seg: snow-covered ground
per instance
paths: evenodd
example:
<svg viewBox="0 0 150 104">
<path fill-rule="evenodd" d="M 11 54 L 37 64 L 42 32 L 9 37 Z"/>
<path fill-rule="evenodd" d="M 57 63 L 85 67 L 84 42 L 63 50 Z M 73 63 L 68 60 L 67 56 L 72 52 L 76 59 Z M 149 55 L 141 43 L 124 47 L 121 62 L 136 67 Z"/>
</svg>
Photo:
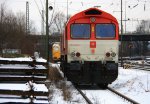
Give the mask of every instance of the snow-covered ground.
<svg viewBox="0 0 150 104">
<path fill-rule="evenodd" d="M 117 80 L 115 81 L 111 84 L 108 86 L 112 87 L 123 94 L 124 94 L 129 97 L 138 102 L 141 104 L 149 104 L 150 100 L 150 72 L 146 71 L 139 70 L 135 69 L 124 69 L 121 67 L 119 67 L 119 74 Z M 73 86 L 71 83 L 72 82 L 66 81 L 64 81 L 66 80 L 55 83 L 51 83 L 49 86 L 49 94 L 50 104 L 86 104 L 86 102 L 79 93 Z M 110 104 L 108 100 L 114 95 L 105 94 L 98 92 L 100 91 L 91 90 L 85 93 L 93 100 L 94 104 Z M 114 98 L 112 99 L 121 104 L 125 104 L 127 102 Z M 59 65 L 57 64 L 49 64 L 53 67 L 55 67 L 59 68 Z M 105 99 L 99 99 L 99 98 L 102 94 Z M 27 89 L 29 88 L 25 87 L 27 86 L 21 88 Z M 67 89 L 63 89 L 63 86 L 67 87 L 65 88 Z M 66 96 L 69 98 L 64 98 L 64 96 Z M 64 95 L 64 91 L 65 93 L 67 95 Z M 65 84 L 65 85 L 62 84 L 66 83 Z M 0 60 L 2 59 L 1 57 Z M 29 58 L 28 61 L 30 60 Z M 40 86 L 39 89 L 41 88 Z M 26 60 L 25 58 L 24 60 Z M 64 100 L 65 99 L 67 100 Z"/>
<path fill-rule="evenodd" d="M 67 81 L 60 81 L 60 82 L 54 85 L 53 83 L 49 88 L 49 90 L 51 93 L 49 97 L 50 101 L 50 104 L 87 104 L 85 100 L 84 99 L 80 94 L 73 86 L 71 82 Z M 64 87 L 65 85 L 65 89 Z M 65 99 L 67 100 L 64 100 Z"/>
<path fill-rule="evenodd" d="M 119 67 L 119 74 L 117 80 L 115 81 L 111 84 L 109 86 L 113 88 L 119 92 L 138 102 L 140 104 L 149 104 L 150 100 L 150 72 L 146 71 L 139 70 L 135 69 L 124 69 L 121 67 Z M 117 99 L 112 93 L 112 95 L 103 91 L 99 90 L 95 91 L 95 90 L 86 91 L 86 90 L 84 91 L 89 98 L 92 99 L 93 102 L 97 104 L 127 104 L 129 103 L 122 100 Z M 116 101 L 113 101 L 114 100 Z"/>
<path fill-rule="evenodd" d="M 150 100 L 150 72 L 146 71 L 139 70 L 135 69 L 124 69 L 121 67 L 119 67 L 119 74 L 117 80 L 110 85 L 112 87 L 118 91 L 122 93 L 136 101 L 140 103 L 141 104 L 149 104 Z"/>
<path fill-rule="evenodd" d="M 116 95 L 112 92 L 108 90 L 82 90 L 86 95 L 89 99 L 90 97 L 90 101 L 91 100 L 93 104 L 129 104 L 129 103 L 120 97 Z"/>
<path fill-rule="evenodd" d="M 126 95 L 127 96 L 136 101 L 140 103 L 141 104 L 149 104 L 150 100 L 150 72 L 146 71 L 139 70 L 135 69 L 124 69 L 121 67 L 119 67 L 119 74 L 117 80 L 115 81 L 111 84 L 109 86 L 114 88 L 115 89 L 119 92 Z M 49 103 L 55 104 L 59 103 L 60 104 L 76 104 L 80 103 L 82 104 L 86 104 L 84 100 L 80 95 L 71 84 L 69 88 L 68 86 L 68 90 L 71 90 L 71 99 L 68 101 L 64 101 L 62 95 L 62 90 L 58 88 L 54 85 L 53 85 L 49 87 L 51 88 L 49 89 L 54 89 L 54 90 L 53 94 L 51 98 L 51 102 Z M 111 102 L 111 100 L 115 100 L 115 103 L 116 104 L 128 104 L 128 102 L 121 100 L 114 96 L 117 96 L 112 94 L 104 94 L 105 90 L 103 93 L 103 91 L 95 90 L 91 90 L 89 91 L 84 91 L 89 98 L 92 99 L 93 103 L 96 104 L 114 104 L 114 102 Z M 78 102 L 74 102 L 73 99 L 77 99 L 74 101 L 80 101 Z M 53 67 L 57 66 L 58 65 L 53 65 Z M 107 100 L 111 98 L 113 99 L 109 100 Z M 68 83 L 67 81 L 66 83 Z"/>
</svg>

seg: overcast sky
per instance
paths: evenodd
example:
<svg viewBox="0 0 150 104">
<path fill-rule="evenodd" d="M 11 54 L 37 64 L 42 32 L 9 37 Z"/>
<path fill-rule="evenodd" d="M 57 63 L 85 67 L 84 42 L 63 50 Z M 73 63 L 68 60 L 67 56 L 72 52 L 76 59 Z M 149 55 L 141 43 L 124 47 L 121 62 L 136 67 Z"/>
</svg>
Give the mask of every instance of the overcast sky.
<svg viewBox="0 0 150 104">
<path fill-rule="evenodd" d="M 123 20 L 125 20 L 125 6 L 126 8 L 126 19 L 130 18 L 130 21 L 125 22 L 127 23 L 126 28 L 127 26 L 127 31 L 134 31 L 136 27 L 140 22 L 140 20 L 150 20 L 150 0 L 123 0 Z M 100 10 L 101 9 L 109 13 L 110 13 L 118 19 L 119 22 L 120 20 L 120 1 L 122 0 L 68 0 L 68 10 L 69 14 L 73 15 L 74 14 L 81 11 L 91 7 L 98 6 L 100 6 Z M 40 13 L 42 9 L 45 9 L 45 1 L 47 0 L 28 0 L 29 1 L 30 15 L 30 20 L 34 21 L 34 23 L 39 33 L 41 30 L 41 16 L 39 12 L 40 10 Z M 25 13 L 26 9 L 26 2 L 27 0 L 0 0 L 0 3 L 6 2 L 7 7 L 8 9 L 13 11 L 14 13 L 21 12 Z M 65 13 L 63 14 L 67 14 L 67 0 L 49 0 L 49 5 L 51 5 L 53 6 L 55 11 L 61 11 Z M 51 16 L 52 11 L 49 11 L 50 16 L 49 17 Z M 126 7 L 125 5 L 126 3 Z"/>
</svg>

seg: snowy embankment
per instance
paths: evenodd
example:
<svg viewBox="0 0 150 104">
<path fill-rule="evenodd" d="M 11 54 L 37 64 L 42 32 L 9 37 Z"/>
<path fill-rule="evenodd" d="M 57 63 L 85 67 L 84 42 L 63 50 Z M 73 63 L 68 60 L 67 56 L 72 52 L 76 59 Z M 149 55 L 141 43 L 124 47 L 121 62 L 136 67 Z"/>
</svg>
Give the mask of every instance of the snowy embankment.
<svg viewBox="0 0 150 104">
<path fill-rule="evenodd" d="M 52 104 L 87 104 L 83 97 L 80 94 L 75 88 L 70 81 L 67 81 L 67 80 L 63 78 L 63 74 L 60 70 L 60 65 L 58 64 L 52 64 L 51 62 L 50 67 L 50 75 L 49 73 L 50 78 L 49 79 L 51 83 L 48 85 L 47 85 L 49 88 L 49 101 L 50 99 L 49 103 Z"/>
<path fill-rule="evenodd" d="M 110 85 L 112 87 L 118 91 L 122 93 L 136 101 L 140 103 L 141 104 L 149 104 L 150 100 L 150 72 L 146 71 L 143 71 L 135 69 L 124 69 L 121 67 L 119 67 L 119 74 L 117 80 Z"/>
<path fill-rule="evenodd" d="M 141 104 L 149 104 L 150 100 L 150 72 L 133 69 L 124 69 L 121 67 L 119 67 L 119 74 L 117 80 L 115 81 L 111 84 L 108 86 L 112 87 L 123 94 L 124 94 L 129 97 L 138 102 Z M 52 104 L 86 104 L 86 102 L 83 98 L 70 82 L 63 79 L 62 79 L 58 81 L 49 81 L 52 82 L 48 85 L 49 93 L 49 103 Z M 108 104 L 106 103 L 108 99 L 98 99 L 102 94 L 95 90 L 91 90 L 90 93 L 91 99 L 96 103 L 100 102 L 100 104 Z M 7 60 L 13 60 L 28 61 L 32 61 L 32 59 L 30 58 L 20 58 L 12 59 L 8 58 Z M 53 69 L 54 67 L 54 70 L 58 70 L 59 73 L 60 71 L 62 76 L 63 76 L 62 72 L 59 69 L 59 65 L 57 64 L 50 64 Z M 26 85 L 25 87 L 20 87 L 23 88 L 21 89 L 28 90 L 28 87 Z M 102 95 L 105 96 L 107 98 L 111 97 L 113 95 Z M 43 59 L 39 59 L 41 63 L 41 61 L 45 61 L 45 62 L 47 61 Z M 6 58 L 0 58 L 0 60 L 6 60 Z M 8 68 L 8 66 L 3 66 L 1 65 L 0 67 L 4 67 Z M 40 87 L 36 88 L 42 89 L 41 85 Z M 117 102 L 119 102 L 120 101 L 113 99 Z M 23 99 L 26 100 L 30 100 L 28 99 Z M 87 94 L 90 92 L 86 92 Z M 2 99 L 5 100 L 6 102 L 6 99 Z M 5 86 L 4 84 L 3 88 Z M 3 100 L 1 99 L 0 99 L 1 101 Z M 26 68 L 28 67 L 27 65 Z M 19 85 L 18 87 L 20 88 Z M 13 87 L 8 87 L 11 88 Z M 20 67 L 19 65 L 18 67 Z M 21 84 L 20 86 L 22 86 Z M 6 86 L 5 88 L 7 88 Z M 15 88 L 14 86 L 13 88 Z M 95 93 L 96 92 L 98 93 Z"/>
<path fill-rule="evenodd" d="M 140 103 L 141 104 L 149 104 L 150 100 L 150 72 L 133 69 L 124 69 L 121 67 L 119 67 L 119 74 L 117 80 L 108 86 L 115 88 L 113 89 L 115 89 L 119 92 L 126 95 L 127 96 Z M 49 103 L 58 104 L 56 103 L 63 104 L 76 104 L 80 103 L 82 104 L 86 104 L 84 100 L 79 94 L 76 90 L 71 84 L 67 84 L 68 88 L 66 88 L 70 91 L 71 95 L 70 94 L 71 98 L 66 101 L 63 98 L 63 91 L 56 86 L 58 85 L 52 85 L 51 84 L 50 89 L 54 89 L 53 93 L 51 97 L 51 102 Z M 89 91 L 84 91 L 91 100 L 92 98 L 92 102 L 96 103 L 97 104 L 113 104 L 113 102 L 116 102 L 118 104 L 125 104 L 128 102 L 120 100 L 120 96 L 118 100 L 116 97 L 117 97 L 114 93 L 114 97 L 113 94 L 103 94 L 101 93 L 106 93 L 104 89 L 104 92 L 99 90 L 91 90 Z M 107 99 L 110 97 L 111 97 L 116 101 L 111 102 L 111 101 Z M 58 65 L 53 65 L 53 67 L 58 67 Z M 67 81 L 63 83 L 68 83 Z M 58 82 L 61 83 L 63 82 Z M 77 100 L 72 100 L 75 99 Z"/>
</svg>

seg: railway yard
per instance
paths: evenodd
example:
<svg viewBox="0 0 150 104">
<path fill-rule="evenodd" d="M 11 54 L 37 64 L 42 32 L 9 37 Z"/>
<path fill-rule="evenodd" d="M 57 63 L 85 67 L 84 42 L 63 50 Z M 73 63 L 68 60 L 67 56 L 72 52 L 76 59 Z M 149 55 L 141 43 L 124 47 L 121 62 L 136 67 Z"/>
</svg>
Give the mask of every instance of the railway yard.
<svg viewBox="0 0 150 104">
<path fill-rule="evenodd" d="M 27 1 L 17 0 L 0 0 L 0 78 L 0 104 L 150 104 L 150 17 L 149 13 L 150 7 L 150 1 L 146 0 L 110 0 L 106 1 L 102 0 L 95 0 L 91 1 L 81 0 L 31 0 Z"/>
<path fill-rule="evenodd" d="M 139 65 L 134 65 L 127 69 L 123 69 L 122 67 L 119 67 L 119 73 L 118 78 L 116 81 L 109 85 L 108 89 L 102 89 L 96 85 L 91 86 L 89 85 L 83 85 L 75 87 L 75 88 L 73 86 L 73 89 L 76 89 L 77 87 L 77 91 L 78 91 L 82 93 L 88 103 L 89 104 L 147 104 L 149 103 L 150 91 L 150 84 L 149 86 L 150 78 L 150 74 L 148 70 L 150 69 L 148 64 L 146 64 L 143 66 Z M 81 99 L 76 91 L 71 88 L 73 94 L 71 95 L 74 96 L 74 94 L 78 95 L 78 97 L 76 98 L 80 99 L 77 103 L 84 103 L 86 104 L 84 100 L 81 100 Z M 72 100 L 72 102 L 74 104 L 76 100 Z M 57 102 L 57 98 L 52 100 L 56 100 Z M 62 102 L 67 104 L 68 102 Z M 72 99 L 77 99 L 73 97 Z M 142 61 L 138 61 L 139 63 Z M 70 104 L 71 102 L 71 101 L 69 102 Z M 117 95 L 116 93 L 117 91 Z M 115 91 L 112 91 L 113 90 Z"/>
<path fill-rule="evenodd" d="M 127 69 L 123 69 L 122 67 L 119 67 L 119 74 L 117 80 L 111 84 L 110 84 L 108 88 L 104 89 L 101 88 L 96 85 L 83 85 L 75 86 L 70 82 L 63 79 L 56 82 L 53 82 L 49 80 L 46 80 L 46 76 L 42 76 L 44 75 L 40 73 L 43 73 L 47 71 L 41 71 L 46 69 L 44 66 L 46 61 L 43 59 L 39 59 L 36 64 L 36 69 L 33 63 L 33 59 L 31 58 L 24 58 L 18 59 L 20 58 L 14 59 L 0 58 L 1 65 L 0 66 L 1 73 L 0 78 L 1 81 L 0 86 L 0 103 L 10 102 L 21 103 L 43 103 L 48 104 L 46 103 L 55 104 L 121 104 L 131 104 L 129 103 L 138 104 L 148 104 L 150 95 L 150 81 L 149 64 L 144 64 L 144 67 L 140 64 L 134 65 Z M 59 64 L 52 64 L 51 62 L 50 67 L 55 69 L 62 73 L 59 69 Z M 38 73 L 32 70 L 40 70 L 42 70 Z M 31 74 L 29 70 L 33 71 L 35 75 Z M 116 95 L 116 92 L 112 91 L 112 89 L 120 93 Z M 82 92 L 86 97 L 85 99 L 81 93 Z M 10 72 L 17 72 L 17 75 L 12 73 Z M 45 83 L 49 83 L 49 85 L 45 85 Z M 67 88 L 63 89 L 64 85 Z M 44 65 L 39 65 L 39 64 L 43 64 Z M 26 75 L 23 73 L 26 72 Z M 88 103 L 87 101 L 88 98 Z"/>
</svg>

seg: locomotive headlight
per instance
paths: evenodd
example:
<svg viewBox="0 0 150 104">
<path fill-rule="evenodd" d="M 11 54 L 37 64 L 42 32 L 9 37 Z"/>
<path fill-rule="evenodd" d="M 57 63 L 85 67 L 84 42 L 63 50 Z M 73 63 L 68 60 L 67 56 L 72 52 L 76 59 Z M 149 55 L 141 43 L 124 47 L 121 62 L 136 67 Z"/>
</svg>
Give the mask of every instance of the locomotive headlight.
<svg viewBox="0 0 150 104">
<path fill-rule="evenodd" d="M 110 57 L 110 52 L 107 52 L 106 55 L 106 57 Z"/>
<path fill-rule="evenodd" d="M 71 52 L 70 56 L 71 54 L 71 57 L 74 57 L 76 55 L 75 52 Z"/>
<path fill-rule="evenodd" d="M 111 54 L 112 57 L 115 57 L 116 55 L 115 51 L 114 53 L 113 51 Z"/>
<path fill-rule="evenodd" d="M 76 54 L 77 57 L 80 57 L 81 54 L 78 52 Z"/>
</svg>

